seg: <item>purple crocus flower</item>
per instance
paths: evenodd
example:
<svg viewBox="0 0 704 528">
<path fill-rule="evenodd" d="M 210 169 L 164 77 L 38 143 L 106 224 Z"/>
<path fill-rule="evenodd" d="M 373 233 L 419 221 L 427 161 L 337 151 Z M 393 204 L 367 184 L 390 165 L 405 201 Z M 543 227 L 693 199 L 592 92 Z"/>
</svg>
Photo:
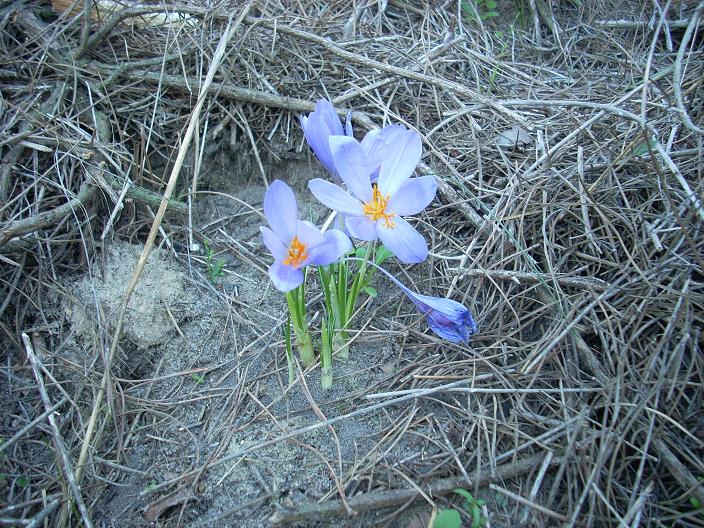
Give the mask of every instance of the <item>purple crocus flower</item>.
<svg viewBox="0 0 704 528">
<path fill-rule="evenodd" d="M 451 299 L 421 295 L 410 290 L 399 283 L 399 285 L 416 307 L 426 318 L 429 326 L 435 334 L 444 339 L 453 342 L 467 342 L 470 336 L 478 331 L 476 325 L 470 312 L 464 305 Z"/>
<path fill-rule="evenodd" d="M 329 138 L 332 136 L 352 136 L 351 111 L 347 116 L 345 129 L 343 130 L 339 117 L 331 102 L 321 99 L 316 104 L 315 111 L 311 113 L 307 116 L 301 115 L 299 119 L 308 143 L 321 163 L 328 172 L 335 177 L 338 177 L 330 150 Z"/>
<path fill-rule="evenodd" d="M 467 342 L 470 336 L 477 332 L 476 324 L 469 310 L 462 304 L 450 299 L 419 294 L 409 289 L 390 273 L 373 262 L 366 263 L 373 266 L 381 271 L 399 287 L 413 303 L 421 314 L 425 316 L 429 326 L 434 333 L 443 339 L 453 342 Z"/>
<path fill-rule="evenodd" d="M 307 116 L 301 114 L 300 121 L 307 141 L 325 169 L 339 181 L 339 175 L 333 161 L 329 141 L 330 136 L 342 136 L 353 137 L 351 117 L 351 110 L 347 115 L 344 131 L 339 118 L 331 102 L 321 99 L 316 104 L 315 111 Z M 389 125 L 381 129 L 375 129 L 368 132 L 360 142 L 366 156 L 367 166 L 372 183 L 377 180 L 385 145 L 396 135 L 407 130 L 403 125 Z"/>
<path fill-rule="evenodd" d="M 268 274 L 277 289 L 287 292 L 302 284 L 304 277 L 303 268 L 308 265 L 329 265 L 351 250 L 352 244 L 346 235 L 339 230 L 333 229 L 323 233 L 310 222 L 299 220 L 295 195 L 288 185 L 277 179 L 269 186 L 264 198 L 264 214 L 271 228 L 260 226 L 264 243 L 276 260 L 268 269 Z"/>
<path fill-rule="evenodd" d="M 419 133 L 409 130 L 395 130 L 385 143 L 381 158 L 378 182 L 373 184 L 370 179 L 369 162 L 364 149 L 353 137 L 331 136 L 329 140 L 332 158 L 339 175 L 354 196 L 334 184 L 322 179 L 315 179 L 309 182 L 309 187 L 314 196 L 325 205 L 346 216 L 345 225 L 352 236 L 365 241 L 380 239 L 384 245 L 404 263 L 419 263 L 427 257 L 428 251 L 426 240 L 402 217 L 419 213 L 430 203 L 436 194 L 437 184 L 433 176 L 410 178 L 421 157 L 422 149 Z"/>
</svg>

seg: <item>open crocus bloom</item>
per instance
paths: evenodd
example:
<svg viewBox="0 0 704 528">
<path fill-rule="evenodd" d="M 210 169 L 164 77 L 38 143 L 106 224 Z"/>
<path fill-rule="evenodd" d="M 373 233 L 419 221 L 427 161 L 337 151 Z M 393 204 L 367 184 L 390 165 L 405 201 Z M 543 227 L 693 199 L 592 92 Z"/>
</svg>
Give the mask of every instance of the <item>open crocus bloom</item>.
<svg viewBox="0 0 704 528">
<path fill-rule="evenodd" d="M 450 299 L 419 294 L 404 286 L 399 280 L 386 270 L 372 262 L 367 263 L 373 266 L 382 272 L 398 286 L 408 297 L 420 312 L 425 316 L 429 326 L 434 333 L 443 339 L 453 342 L 467 342 L 470 336 L 477 332 L 476 324 L 469 310 L 462 304 Z"/>
<path fill-rule="evenodd" d="M 422 151 L 420 136 L 414 130 L 394 130 L 384 145 L 384 149 L 379 154 L 381 158 L 378 183 L 371 183 L 367 154 L 361 144 L 351 137 L 333 136 L 329 138 L 332 158 L 338 173 L 353 197 L 338 186 L 323 179 L 315 179 L 309 182 L 309 189 L 320 202 L 345 216 L 345 225 L 352 236 L 365 241 L 380 239 L 384 245 L 404 263 L 419 263 L 427 257 L 428 251 L 425 239 L 402 217 L 419 213 L 431 202 L 436 193 L 437 183 L 432 176 L 410 178 L 421 157 Z"/>
<path fill-rule="evenodd" d="M 308 265 L 328 265 L 336 261 L 343 255 L 352 249 L 352 244 L 346 235 L 339 230 L 333 229 L 323 233 L 311 223 L 298 219 L 296 198 L 290 187 L 280 180 L 274 180 L 264 196 L 264 214 L 271 228 L 260 227 L 264 242 L 276 261 L 269 267 L 268 274 L 277 289 L 287 292 L 302 284 L 304 277 L 303 269 Z"/>
<path fill-rule="evenodd" d="M 332 104 L 326 100 L 319 100 L 316 105 L 315 111 L 307 116 L 301 116 L 300 120 L 306 139 L 316 156 L 327 171 L 332 175 L 338 177 L 330 150 L 329 138 L 332 136 L 352 136 L 351 114 L 348 114 L 346 122 L 345 130 L 343 130 L 339 117 Z"/>
</svg>

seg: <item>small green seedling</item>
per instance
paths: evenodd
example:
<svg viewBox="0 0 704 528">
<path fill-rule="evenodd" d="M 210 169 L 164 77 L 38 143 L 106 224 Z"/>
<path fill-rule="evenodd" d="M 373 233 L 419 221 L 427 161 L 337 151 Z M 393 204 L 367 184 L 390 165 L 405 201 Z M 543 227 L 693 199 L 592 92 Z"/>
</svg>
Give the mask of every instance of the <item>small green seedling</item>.
<svg viewBox="0 0 704 528">
<path fill-rule="evenodd" d="M 499 508 L 504 508 L 508 507 L 508 502 L 504 495 L 499 493 L 495 493 L 494 496 L 494 500 L 497 506 L 501 507 Z"/>
<path fill-rule="evenodd" d="M 471 528 L 481 528 L 485 526 L 488 520 L 482 513 L 481 508 L 486 504 L 484 500 L 476 498 L 468 491 L 458 488 L 452 490 L 466 499 L 462 507 L 471 515 L 472 519 Z M 455 508 L 447 508 L 439 511 L 433 521 L 432 528 L 461 528 L 462 524 L 460 513 Z"/>
<path fill-rule="evenodd" d="M 216 279 L 222 276 L 224 267 L 226 263 L 226 260 L 221 258 L 217 259 L 214 258 L 215 254 L 214 250 L 212 249 L 207 240 L 204 241 L 206 261 L 206 268 L 208 279 L 211 283 L 215 283 Z"/>
<path fill-rule="evenodd" d="M 476 19 L 477 14 L 482 21 L 497 17 L 499 16 L 498 5 L 495 0 L 474 0 L 474 6 L 471 5 L 471 0 L 462 0 L 461 8 L 466 18 L 471 21 L 477 20 Z"/>
<path fill-rule="evenodd" d="M 195 381 L 196 385 L 200 385 L 204 384 L 205 380 L 205 373 L 200 374 L 196 373 L 191 373 L 190 377 Z"/>
<path fill-rule="evenodd" d="M 690 504 L 694 510 L 702 510 L 704 507 L 703 503 L 698 498 L 694 497 L 690 497 L 689 500 Z M 701 483 L 699 484 L 704 484 L 704 476 L 699 476 L 697 480 Z"/>
<path fill-rule="evenodd" d="M 476 498 L 468 491 L 460 488 L 457 488 L 452 491 L 464 497 L 465 499 L 464 507 L 472 517 L 472 521 L 471 528 L 482 528 L 486 523 L 488 519 L 482 514 L 481 507 L 487 503 L 484 500 Z"/>
</svg>

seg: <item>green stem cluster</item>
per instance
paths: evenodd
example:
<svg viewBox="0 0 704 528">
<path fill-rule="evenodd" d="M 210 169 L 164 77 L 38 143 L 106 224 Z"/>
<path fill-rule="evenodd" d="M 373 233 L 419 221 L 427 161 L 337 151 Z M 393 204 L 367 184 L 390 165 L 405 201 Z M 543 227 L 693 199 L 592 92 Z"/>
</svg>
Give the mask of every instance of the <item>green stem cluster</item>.
<svg viewBox="0 0 704 528">
<path fill-rule="evenodd" d="M 341 358 L 348 359 L 349 353 L 348 333 L 349 325 L 354 313 L 358 297 L 363 288 L 367 286 L 370 278 L 367 267 L 367 263 L 374 248 L 374 242 L 370 242 L 365 246 L 361 265 L 353 276 L 351 286 L 349 282 L 350 278 L 349 260 L 345 259 L 324 269 L 319 267 L 319 274 L 325 298 L 326 310 L 334 316 L 334 332 L 332 338 L 333 348 Z"/>
<path fill-rule="evenodd" d="M 358 249 L 355 258 L 343 258 L 338 262 L 326 267 L 317 267 L 324 298 L 325 308 L 321 326 L 321 372 L 322 386 L 326 389 L 332 387 L 332 358 L 334 354 L 343 359 L 349 359 L 349 343 L 348 334 L 351 321 L 354 315 L 359 295 L 362 291 L 366 291 L 371 295 L 377 295 L 368 285 L 374 274 L 375 268 L 368 266 L 370 259 L 379 264 L 391 254 L 382 246 L 377 251 L 375 242 L 370 242 L 365 246 Z M 291 347 L 290 327 L 293 326 L 297 347 L 304 366 L 308 367 L 314 363 L 315 355 L 312 342 L 306 321 L 304 284 L 285 294 L 289 310 L 289 322 L 285 330 L 285 336 L 287 347 L 287 358 L 289 366 L 289 382 L 295 380 Z M 355 271 L 350 270 L 350 264 L 356 259 L 360 262 Z"/>
</svg>

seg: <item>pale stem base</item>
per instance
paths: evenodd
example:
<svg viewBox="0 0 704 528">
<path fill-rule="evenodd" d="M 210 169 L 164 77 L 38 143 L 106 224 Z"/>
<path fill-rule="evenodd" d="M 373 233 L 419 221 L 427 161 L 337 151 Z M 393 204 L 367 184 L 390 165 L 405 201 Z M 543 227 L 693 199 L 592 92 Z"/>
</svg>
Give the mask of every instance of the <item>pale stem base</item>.
<svg viewBox="0 0 704 528">
<path fill-rule="evenodd" d="M 321 368 L 321 385 L 324 390 L 330 389 L 332 387 L 333 379 L 333 372 L 331 367 Z"/>
<path fill-rule="evenodd" d="M 315 362 L 315 356 L 312 341 L 309 332 L 306 330 L 294 328 L 296 339 L 296 344 L 302 361 L 304 366 L 307 367 L 311 365 Z"/>
<path fill-rule="evenodd" d="M 337 357 L 345 360 L 349 359 L 349 351 L 348 336 L 346 331 L 337 331 L 333 337 L 333 350 L 337 351 Z"/>
</svg>

